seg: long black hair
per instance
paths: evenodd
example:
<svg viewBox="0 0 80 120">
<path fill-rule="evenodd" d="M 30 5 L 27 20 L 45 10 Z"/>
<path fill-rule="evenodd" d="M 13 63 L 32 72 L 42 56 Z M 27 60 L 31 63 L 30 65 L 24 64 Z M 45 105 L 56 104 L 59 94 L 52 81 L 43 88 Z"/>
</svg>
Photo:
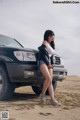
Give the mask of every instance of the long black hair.
<svg viewBox="0 0 80 120">
<path fill-rule="evenodd" d="M 44 40 L 48 41 L 48 37 L 54 35 L 55 35 L 53 31 L 51 30 L 46 30 L 44 34 Z M 52 40 L 50 44 L 53 49 L 55 49 L 55 45 L 54 41 L 53 42 Z"/>
</svg>

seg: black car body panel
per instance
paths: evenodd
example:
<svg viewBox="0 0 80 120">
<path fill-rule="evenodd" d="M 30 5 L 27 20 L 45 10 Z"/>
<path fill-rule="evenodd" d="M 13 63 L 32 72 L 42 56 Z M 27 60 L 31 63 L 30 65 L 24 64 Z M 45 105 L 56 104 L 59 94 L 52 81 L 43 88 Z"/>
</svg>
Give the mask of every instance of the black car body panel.
<svg viewBox="0 0 80 120">
<path fill-rule="evenodd" d="M 6 68 L 7 72 L 11 82 L 19 82 L 17 83 L 22 82 L 20 83 L 25 82 L 28 84 L 32 84 L 36 83 L 43 82 L 44 78 L 44 77 L 40 71 L 38 71 L 37 64 L 36 60 L 35 62 L 33 61 L 21 61 L 16 58 L 14 54 L 14 51 L 19 51 L 30 52 L 34 52 L 36 55 L 37 50 L 33 49 L 29 49 L 29 48 L 27 49 L 23 48 L 23 45 L 22 48 L 10 47 L 5 46 L 1 45 L 0 46 L 0 64 L 4 64 Z M 57 55 L 55 56 L 56 60 L 55 64 L 53 66 L 53 80 L 57 80 L 61 81 L 65 79 L 63 78 L 65 78 L 67 74 L 67 71 L 61 64 L 57 64 Z M 6 39 L 6 36 L 5 37 Z"/>
</svg>

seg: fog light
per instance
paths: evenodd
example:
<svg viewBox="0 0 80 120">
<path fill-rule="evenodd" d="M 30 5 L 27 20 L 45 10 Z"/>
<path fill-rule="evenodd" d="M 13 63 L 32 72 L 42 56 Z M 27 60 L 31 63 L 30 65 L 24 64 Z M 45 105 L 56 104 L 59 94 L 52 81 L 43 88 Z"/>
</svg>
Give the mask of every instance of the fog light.
<svg viewBox="0 0 80 120">
<path fill-rule="evenodd" d="M 25 75 L 28 76 L 26 75 L 30 76 L 33 76 L 34 74 L 34 72 L 32 71 L 25 71 Z"/>
</svg>

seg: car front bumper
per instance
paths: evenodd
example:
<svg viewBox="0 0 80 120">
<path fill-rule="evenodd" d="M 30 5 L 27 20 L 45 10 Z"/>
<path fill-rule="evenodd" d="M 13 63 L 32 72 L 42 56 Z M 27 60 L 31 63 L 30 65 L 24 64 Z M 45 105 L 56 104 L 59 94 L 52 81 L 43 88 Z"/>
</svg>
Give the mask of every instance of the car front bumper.
<svg viewBox="0 0 80 120">
<path fill-rule="evenodd" d="M 32 83 L 36 82 L 40 82 L 44 80 L 45 78 L 40 71 L 38 71 L 37 67 L 34 63 L 34 65 L 17 63 L 6 63 L 6 65 L 8 73 L 10 80 L 10 81 L 15 82 L 26 82 L 31 84 Z M 58 66 L 54 65 L 53 70 L 53 80 L 57 80 L 60 81 L 64 80 L 67 74 L 67 70 L 63 67 L 59 66 L 61 65 Z"/>
</svg>

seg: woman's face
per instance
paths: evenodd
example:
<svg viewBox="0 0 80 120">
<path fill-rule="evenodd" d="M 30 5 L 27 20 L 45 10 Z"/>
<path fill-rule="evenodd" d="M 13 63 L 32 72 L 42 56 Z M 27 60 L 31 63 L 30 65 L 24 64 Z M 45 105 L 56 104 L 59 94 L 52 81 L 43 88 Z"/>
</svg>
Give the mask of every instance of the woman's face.
<svg viewBox="0 0 80 120">
<path fill-rule="evenodd" d="M 55 38 L 55 35 L 50 36 L 48 37 L 48 41 L 50 44 L 52 40 L 53 42 Z"/>
</svg>

